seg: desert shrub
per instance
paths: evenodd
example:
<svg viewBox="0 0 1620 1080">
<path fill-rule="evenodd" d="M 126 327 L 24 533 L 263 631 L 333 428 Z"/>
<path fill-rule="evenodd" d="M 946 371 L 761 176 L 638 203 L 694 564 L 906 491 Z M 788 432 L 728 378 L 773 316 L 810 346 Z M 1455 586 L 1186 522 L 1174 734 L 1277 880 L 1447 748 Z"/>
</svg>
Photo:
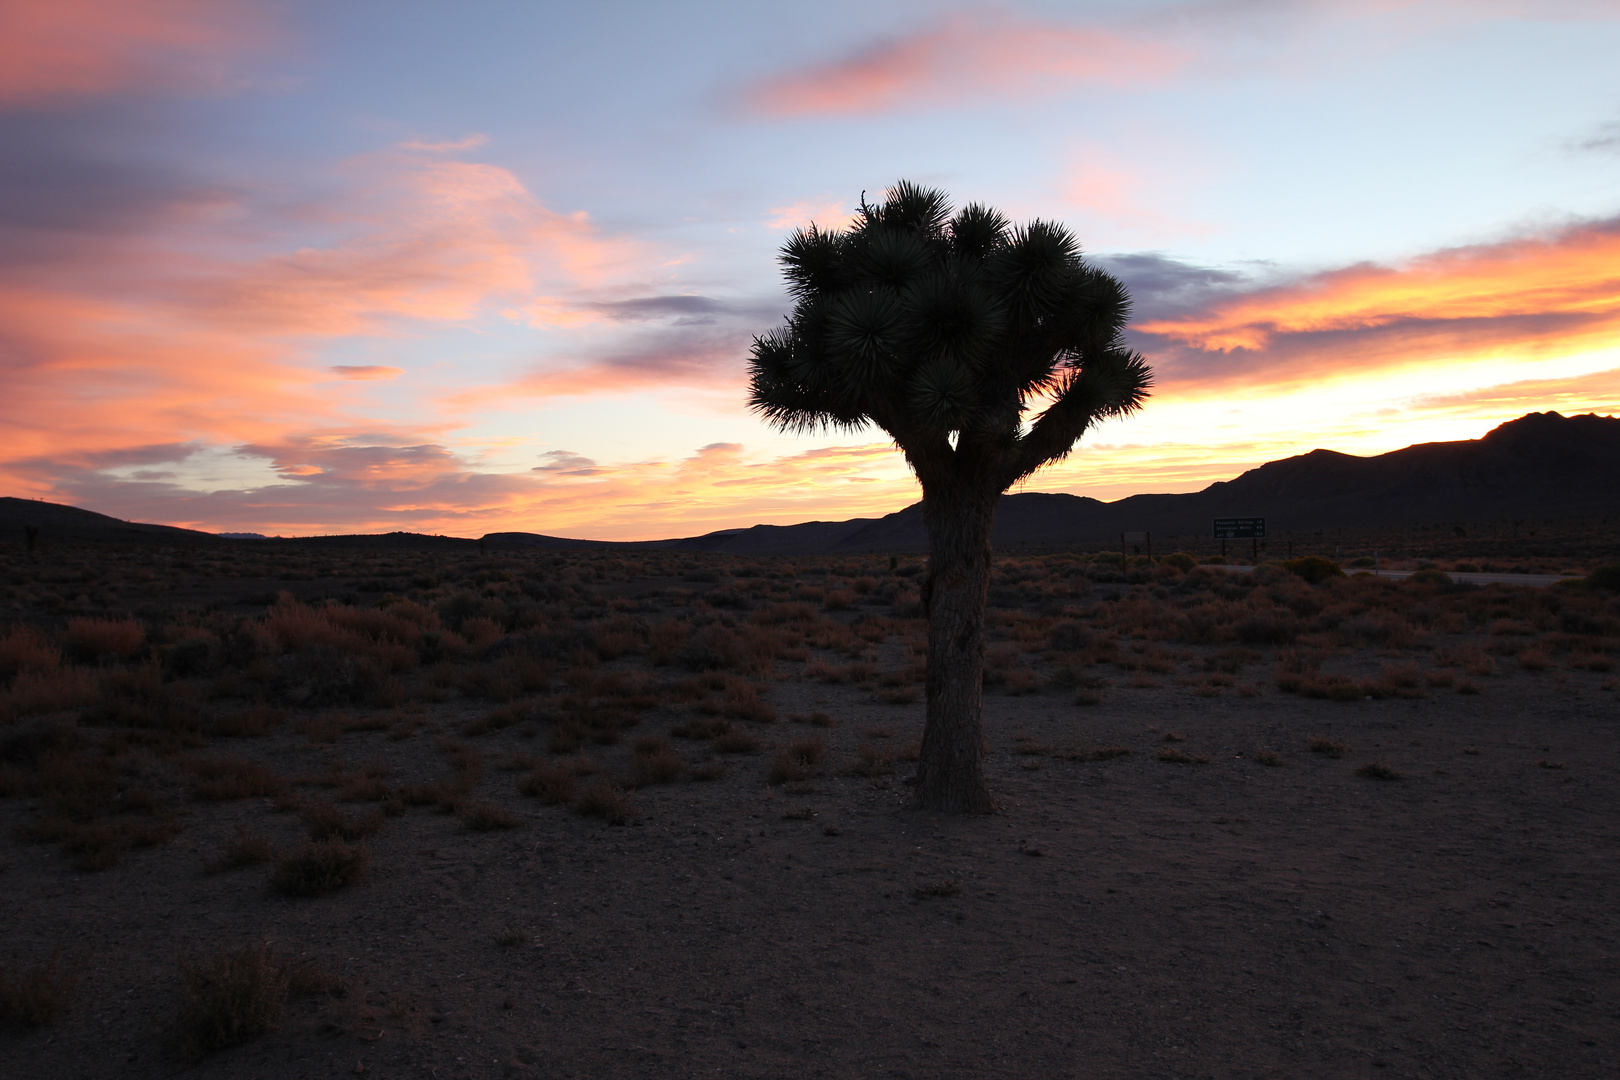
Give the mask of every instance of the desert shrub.
<svg viewBox="0 0 1620 1080">
<path fill-rule="evenodd" d="M 1286 561 L 1281 564 L 1285 569 L 1311 584 L 1317 584 L 1331 578 L 1342 578 L 1346 576 L 1338 564 L 1330 559 L 1318 556 L 1307 556 Z"/>
<path fill-rule="evenodd" d="M 675 654 L 675 659 L 688 670 L 699 671 L 734 669 L 742 665 L 748 654 L 746 642 L 739 633 L 717 624 L 705 627 L 689 638 Z"/>
<path fill-rule="evenodd" d="M 1196 557 L 1186 552 L 1175 552 L 1163 557 L 1160 561 L 1165 565 L 1173 567 L 1185 572 L 1194 570 L 1198 564 Z"/>
<path fill-rule="evenodd" d="M 306 706 L 365 702 L 384 682 L 383 668 L 369 655 L 347 652 L 326 643 L 305 647 L 298 653 L 281 657 L 274 681 L 275 690 L 286 702 Z"/>
<path fill-rule="evenodd" d="M 275 848 L 271 842 L 262 837 L 249 833 L 244 826 L 236 824 L 234 838 L 225 844 L 218 857 L 207 864 L 205 868 L 208 873 L 217 873 L 241 867 L 266 863 L 275 860 Z"/>
<path fill-rule="evenodd" d="M 1425 568 L 1418 570 L 1407 577 L 1407 583 L 1413 585 L 1448 586 L 1453 584 L 1453 579 L 1444 572 L 1433 568 Z"/>
<path fill-rule="evenodd" d="M 804 740 L 794 740 L 785 748 L 779 750 L 773 758 L 767 780 L 772 784 L 778 784 L 806 779 L 814 774 L 825 752 L 825 741 L 819 738 Z"/>
<path fill-rule="evenodd" d="M 37 631 L 27 626 L 12 626 L 0 640 L 0 682 L 8 681 L 21 672 L 53 672 L 60 664 L 60 649 Z"/>
<path fill-rule="evenodd" d="M 248 1042 L 274 1030 L 280 1024 L 290 990 L 290 970 L 274 954 L 268 942 L 235 950 L 222 949 L 204 962 L 181 964 L 186 987 L 185 1001 L 173 1033 L 175 1048 L 181 1057 L 194 1062 L 218 1050 Z"/>
<path fill-rule="evenodd" d="M 713 738 L 711 745 L 716 752 L 725 754 L 757 753 L 763 746 L 763 741 L 749 732 L 738 730 L 728 730 Z"/>
<path fill-rule="evenodd" d="M 851 770 L 856 774 L 871 777 L 893 774 L 895 765 L 895 757 L 891 752 L 879 747 L 863 743 L 857 747 L 857 758 Z"/>
<path fill-rule="evenodd" d="M 1364 765 L 1356 770 L 1356 775 L 1366 778 L 1390 781 L 1403 779 L 1403 774 L 1382 762 L 1372 762 Z"/>
<path fill-rule="evenodd" d="M 383 823 L 383 814 L 375 809 L 366 815 L 352 816 L 346 814 L 332 803 L 317 799 L 302 803 L 299 807 L 299 815 L 314 842 L 338 839 L 353 841 L 372 835 L 380 829 Z"/>
<path fill-rule="evenodd" d="M 516 787 L 521 794 L 537 798 L 545 805 L 556 805 L 570 802 L 574 799 L 575 779 L 573 770 L 560 766 L 539 766 L 518 779 Z"/>
<path fill-rule="evenodd" d="M 1047 643 L 1051 649 L 1061 652 L 1078 652 L 1085 649 L 1091 643 L 1092 633 L 1082 622 L 1072 619 L 1059 621 L 1049 629 L 1047 635 Z"/>
<path fill-rule="evenodd" d="M 1594 590 L 1613 593 L 1620 593 L 1620 564 L 1610 564 L 1594 568 L 1584 580 L 1587 587 Z"/>
<path fill-rule="evenodd" d="M 666 783 L 678 777 L 686 767 L 664 736 L 647 736 L 636 741 L 632 760 L 633 780 L 636 787 Z"/>
<path fill-rule="evenodd" d="M 574 803 L 574 809 L 581 815 L 603 818 L 610 825 L 627 825 L 633 815 L 633 810 L 627 796 L 605 778 L 601 778 L 581 793 Z"/>
<path fill-rule="evenodd" d="M 1336 759 L 1341 758 L 1348 752 L 1349 748 L 1346 744 L 1333 740 L 1324 736 L 1312 736 L 1307 738 L 1306 743 L 1307 747 L 1311 752 Z"/>
<path fill-rule="evenodd" d="M 761 697 L 757 688 L 753 684 L 738 680 L 729 683 L 725 689 L 722 706 L 725 715 L 734 718 L 762 723 L 773 723 L 776 719 L 776 709 Z"/>
<path fill-rule="evenodd" d="M 1363 695 L 1376 699 L 1395 698 L 1419 698 L 1425 696 L 1422 689 L 1424 682 L 1423 674 L 1412 664 L 1385 666 L 1378 676 L 1361 684 Z"/>
<path fill-rule="evenodd" d="M 214 716 L 203 721 L 202 729 L 206 734 L 231 737 L 259 737 L 267 735 L 284 721 L 285 715 L 280 710 L 261 704 L 256 704 L 248 708 Z"/>
<path fill-rule="evenodd" d="M 303 897 L 323 896 L 359 881 L 369 860 L 369 854 L 363 846 L 352 846 L 339 840 L 317 840 L 306 843 L 278 864 L 271 878 L 271 888 L 285 895 Z"/>
<path fill-rule="evenodd" d="M 15 676 L 10 687 L 0 693 L 0 721 L 10 721 L 31 716 L 44 715 L 90 704 L 98 698 L 99 681 L 94 673 L 79 668 L 66 667 L 46 670 L 25 671 Z"/>
<path fill-rule="evenodd" d="M 49 961 L 23 970 L 14 978 L 0 972 L 0 1022 L 10 1022 L 29 1027 L 40 1027 L 56 1021 L 71 1006 L 77 979 L 61 970 L 57 959 L 54 955 Z"/>
<path fill-rule="evenodd" d="M 524 821 L 520 816 L 496 804 L 479 800 L 460 804 L 457 814 L 470 831 L 482 832 L 521 827 Z"/>
<path fill-rule="evenodd" d="M 125 661 L 136 655 L 145 643 L 146 633 L 144 627 L 134 619 L 75 618 L 69 620 L 63 639 L 64 649 L 74 658 L 91 661 L 110 656 Z"/>
<path fill-rule="evenodd" d="M 194 758 L 185 763 L 186 769 L 194 775 L 193 792 L 199 798 L 211 801 L 224 801 L 247 798 L 273 796 L 287 789 L 287 781 L 264 763 L 241 757 Z"/>
</svg>

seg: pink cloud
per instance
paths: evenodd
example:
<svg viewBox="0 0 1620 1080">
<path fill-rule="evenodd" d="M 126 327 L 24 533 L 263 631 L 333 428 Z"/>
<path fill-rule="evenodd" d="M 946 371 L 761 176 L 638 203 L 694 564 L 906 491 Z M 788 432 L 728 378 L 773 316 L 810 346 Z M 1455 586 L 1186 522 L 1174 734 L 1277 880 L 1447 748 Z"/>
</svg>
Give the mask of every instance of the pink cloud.
<svg viewBox="0 0 1620 1080">
<path fill-rule="evenodd" d="M 101 95 L 132 88 L 219 89 L 238 80 L 230 71 L 233 59 L 277 37 L 272 21 L 260 9 L 230 0 L 10 0 L 0 8 L 0 105 L 39 105 L 59 98 Z"/>
<path fill-rule="evenodd" d="M 845 57 L 753 83 L 743 94 L 754 111 L 780 117 L 874 113 L 897 108 L 952 103 L 986 94 L 1023 95 L 1057 91 L 1080 85 L 1122 86 L 1158 81 L 1183 66 L 1190 57 L 1184 50 L 1156 41 L 1103 29 L 1028 21 L 1007 14 L 977 15 L 948 15 L 938 26 L 867 45 Z"/>
</svg>

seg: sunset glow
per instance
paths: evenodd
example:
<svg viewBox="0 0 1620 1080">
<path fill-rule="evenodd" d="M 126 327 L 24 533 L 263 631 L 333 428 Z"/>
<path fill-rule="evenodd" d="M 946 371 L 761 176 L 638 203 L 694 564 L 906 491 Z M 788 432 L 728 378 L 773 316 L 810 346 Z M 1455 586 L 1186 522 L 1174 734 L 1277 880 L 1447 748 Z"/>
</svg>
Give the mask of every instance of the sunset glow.
<svg viewBox="0 0 1620 1080">
<path fill-rule="evenodd" d="M 0 9 L 0 470 L 0 494 L 52 500 L 139 521 L 286 535 L 404 529 L 472 536 L 502 530 L 641 540 L 768 523 L 882 515 L 917 499 L 905 462 L 875 431 L 788 437 L 744 409 L 747 347 L 789 309 L 775 252 L 792 227 L 845 225 L 860 200 L 902 176 L 1011 213 L 1063 221 L 1136 298 L 1132 338 L 1156 369 L 1155 393 L 1139 416 L 1103 425 L 1026 488 L 1114 499 L 1142 491 L 1192 491 L 1266 461 L 1322 447 L 1369 455 L 1424 441 L 1471 438 L 1528 411 L 1620 413 L 1619 7 L 1603 2 L 1538 5 L 1097 3 L 816 8 L 651 5 L 598 11 L 560 4 L 384 5 L 195 0 L 55 0 Z"/>
</svg>

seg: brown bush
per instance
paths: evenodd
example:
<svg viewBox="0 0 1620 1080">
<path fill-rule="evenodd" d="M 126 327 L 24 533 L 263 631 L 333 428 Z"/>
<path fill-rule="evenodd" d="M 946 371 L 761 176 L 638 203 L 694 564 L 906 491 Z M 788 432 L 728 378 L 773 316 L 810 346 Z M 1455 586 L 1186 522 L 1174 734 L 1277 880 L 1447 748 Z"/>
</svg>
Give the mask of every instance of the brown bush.
<svg viewBox="0 0 1620 1080">
<path fill-rule="evenodd" d="M 205 871 L 211 874 L 245 866 L 262 864 L 275 860 L 275 846 L 264 838 L 249 833 L 244 826 L 237 824 L 235 828 L 235 837 L 223 847 L 218 857 L 205 866 Z"/>
<path fill-rule="evenodd" d="M 713 738 L 711 745 L 716 752 L 724 754 L 749 754 L 758 752 L 763 746 L 763 741 L 749 732 L 738 730 L 728 730 Z"/>
<path fill-rule="evenodd" d="M 15 980 L 0 974 L 0 1022 L 13 1022 L 29 1027 L 40 1027 L 56 1021 L 71 1006 L 77 982 L 73 976 L 62 971 L 54 955 L 49 961 L 23 970 Z"/>
<path fill-rule="evenodd" d="M 313 897 L 326 895 L 359 880 L 369 860 L 369 854 L 363 846 L 352 846 L 339 840 L 320 840 L 307 843 L 278 864 L 271 879 L 271 888 L 288 896 Z"/>
<path fill-rule="evenodd" d="M 561 766 L 539 766 L 517 780 L 517 788 L 521 794 L 537 798 L 545 805 L 554 805 L 568 803 L 574 799 L 575 777 L 572 770 Z"/>
<path fill-rule="evenodd" d="M 256 704 L 248 708 L 212 717 L 204 721 L 203 730 L 206 734 L 229 737 L 261 737 L 267 735 L 285 720 L 283 711 L 261 704 Z"/>
<path fill-rule="evenodd" d="M 133 619 L 75 618 L 69 620 L 63 639 L 63 646 L 70 655 L 83 660 L 97 660 L 104 657 L 114 657 L 124 661 L 138 654 L 145 643 L 146 633 L 144 626 Z"/>
<path fill-rule="evenodd" d="M 895 759 L 892 753 L 884 749 L 868 744 L 860 744 L 857 749 L 857 759 L 851 770 L 856 774 L 869 777 L 892 774 L 895 767 Z"/>
<path fill-rule="evenodd" d="M 25 671 L 17 675 L 8 689 L 0 692 L 0 721 L 10 721 L 36 715 L 44 715 L 93 703 L 98 698 L 99 686 L 94 672 L 68 667 L 36 671 Z"/>
<path fill-rule="evenodd" d="M 194 775 L 193 792 L 199 798 L 211 801 L 223 801 L 276 795 L 287 789 L 287 781 L 264 763 L 241 757 L 223 757 L 219 758 L 193 759 L 185 762 L 185 768 Z"/>
<path fill-rule="evenodd" d="M 779 750 L 773 758 L 768 775 L 768 783 L 779 784 L 803 780 L 814 775 L 825 751 L 824 739 L 816 738 L 807 740 L 794 740 L 785 748 Z"/>
<path fill-rule="evenodd" d="M 473 801 L 460 804 L 457 813 L 468 829 L 475 832 L 484 832 L 521 827 L 524 822 L 520 816 L 496 804 L 485 801 Z"/>
<path fill-rule="evenodd" d="M 287 967 L 275 956 L 268 942 L 235 950 L 222 950 L 201 963 L 182 963 L 182 971 L 186 985 L 186 999 L 173 1033 L 174 1048 L 182 1058 L 195 1062 L 215 1051 L 248 1042 L 272 1031 L 280 1024 L 290 990 L 290 975 Z"/>
<path fill-rule="evenodd" d="M 359 840 L 378 832 L 384 822 L 384 815 L 376 809 L 362 816 L 349 816 L 332 803 L 317 799 L 303 803 L 299 809 L 299 814 L 313 841 L 340 840 Z"/>
<path fill-rule="evenodd" d="M 12 626 L 0 639 L 0 682 L 9 680 L 21 672 L 44 672 L 53 671 L 60 665 L 60 649 L 37 631 L 25 626 Z"/>
<path fill-rule="evenodd" d="M 1307 748 L 1313 753 L 1319 754 L 1337 759 L 1343 757 L 1350 748 L 1345 744 L 1323 736 L 1311 736 L 1306 739 Z"/>
<path fill-rule="evenodd" d="M 603 777 L 582 792 L 574 804 L 574 808 L 580 815 L 604 818 L 610 825 L 627 825 L 633 815 L 633 810 L 626 795 Z"/>
<path fill-rule="evenodd" d="M 686 767 L 664 736 L 647 736 L 636 742 L 632 759 L 633 781 L 636 788 L 670 782 L 678 777 Z"/>
<path fill-rule="evenodd" d="M 723 698 L 723 708 L 725 715 L 735 718 L 762 723 L 774 723 L 777 717 L 775 708 L 761 697 L 757 688 L 751 683 L 739 680 L 728 683 Z"/>
</svg>

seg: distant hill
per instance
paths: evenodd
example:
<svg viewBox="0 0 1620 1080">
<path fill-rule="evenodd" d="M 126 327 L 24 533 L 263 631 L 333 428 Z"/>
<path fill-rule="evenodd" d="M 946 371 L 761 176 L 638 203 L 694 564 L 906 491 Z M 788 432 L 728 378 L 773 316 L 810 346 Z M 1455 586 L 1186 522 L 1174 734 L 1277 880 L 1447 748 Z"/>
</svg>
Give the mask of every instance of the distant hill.
<svg viewBox="0 0 1620 1080">
<path fill-rule="evenodd" d="M 1365 458 L 1322 449 L 1269 463 L 1195 493 L 1138 495 L 1110 503 L 1068 494 L 1022 493 L 1001 498 L 992 539 L 997 548 L 1117 543 L 1121 531 L 1150 531 L 1157 537 L 1210 536 L 1214 517 L 1265 516 L 1269 533 L 1449 522 L 1492 522 L 1516 518 L 1546 518 L 1620 513 L 1620 418 L 1589 415 L 1567 417 L 1550 412 L 1530 414 L 1503 424 L 1476 440 L 1421 444 Z M 817 552 L 913 552 L 927 549 L 920 502 L 883 518 L 727 531 L 681 541 L 679 547 L 742 554 L 801 554 Z"/>
<path fill-rule="evenodd" d="M 1321 450 L 1265 464 L 1195 493 L 1137 495 L 1110 503 L 1068 494 L 1022 493 L 1002 497 L 992 540 L 998 548 L 1083 546 L 1116 543 L 1121 532 L 1147 530 L 1159 537 L 1209 536 L 1214 517 L 1265 516 L 1270 534 L 1330 529 L 1620 514 L 1620 417 L 1531 413 L 1501 425 L 1477 440 L 1421 444 L 1368 458 Z M 492 533 L 478 540 L 408 533 L 250 540 L 158 525 L 131 523 L 71 506 L 0 497 L 0 530 L 15 539 L 25 523 L 40 526 L 42 542 L 60 539 L 126 543 L 233 543 L 358 548 L 536 548 L 546 550 L 675 550 L 753 555 L 924 551 L 927 545 L 919 503 L 883 517 L 721 530 L 695 537 L 635 542 L 579 540 L 529 533 Z"/>
<path fill-rule="evenodd" d="M 66 505 L 0 496 L 0 526 L 7 542 L 13 542 L 22 535 L 23 527 L 32 525 L 38 528 L 41 544 L 64 540 L 121 543 L 205 544 L 222 542 L 214 534 L 163 525 L 134 523 Z"/>
</svg>

